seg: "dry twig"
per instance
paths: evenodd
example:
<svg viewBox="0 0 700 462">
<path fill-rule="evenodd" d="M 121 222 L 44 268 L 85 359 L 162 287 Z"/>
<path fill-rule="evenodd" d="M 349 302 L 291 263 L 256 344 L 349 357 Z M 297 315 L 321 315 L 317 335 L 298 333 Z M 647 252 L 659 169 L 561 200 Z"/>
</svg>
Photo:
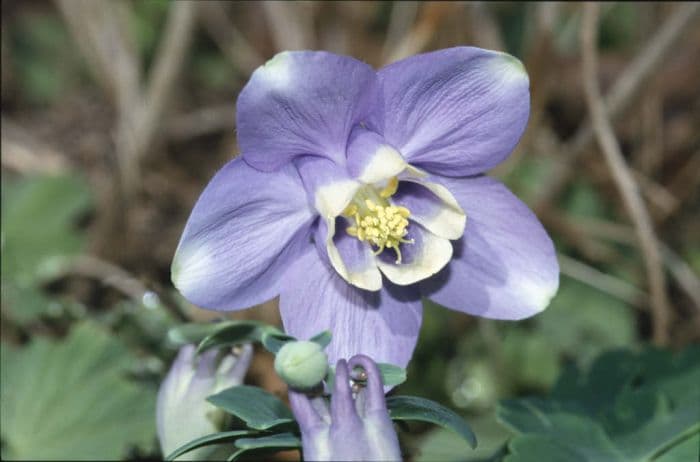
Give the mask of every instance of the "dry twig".
<svg viewBox="0 0 700 462">
<path fill-rule="evenodd" d="M 650 288 L 653 323 L 653 340 L 658 345 L 665 345 L 668 340 L 668 328 L 670 312 L 666 291 L 664 275 L 659 248 L 650 217 L 631 172 L 626 164 L 608 117 L 597 79 L 598 63 L 596 44 L 599 9 L 599 5 L 587 2 L 584 6 L 581 33 L 584 87 L 594 133 L 616 184 L 622 196 L 624 204 L 633 221 L 644 257 Z"/>
<path fill-rule="evenodd" d="M 310 2 L 289 2 L 283 1 L 269 0 L 263 2 L 264 10 L 268 21 L 270 25 L 270 29 L 277 51 L 288 50 L 303 50 L 313 48 L 314 38 L 312 34 L 313 29 L 313 16 L 315 5 Z"/>
<path fill-rule="evenodd" d="M 578 260 L 562 254 L 558 254 L 558 259 L 562 274 L 563 274 L 610 295 L 638 308 L 645 308 L 644 301 L 648 295 L 633 285 L 625 281 L 603 272 Z"/>
<path fill-rule="evenodd" d="M 660 69 L 660 65 L 665 57 L 669 56 L 673 47 L 679 39 L 696 21 L 700 13 L 700 3 L 694 3 L 690 2 L 679 6 L 677 10 L 671 15 L 651 38 L 617 80 L 605 98 L 605 106 L 607 117 L 614 121 L 620 117 L 638 94 L 643 84 L 656 72 Z M 539 212 L 545 210 L 551 201 L 568 183 L 572 175 L 576 173 L 575 164 L 578 158 L 586 151 L 593 139 L 593 134 L 589 123 L 584 123 L 578 130 L 570 142 L 559 150 L 561 162 L 556 164 L 553 172 L 548 176 L 548 180 L 542 184 L 533 208 Z"/>
<path fill-rule="evenodd" d="M 395 48 L 388 55 L 388 59 L 385 60 L 384 65 L 391 63 L 423 51 L 433 38 L 436 31 L 444 16 L 450 12 L 455 8 L 454 4 L 442 2 L 427 2 L 422 5 L 418 21 L 402 39 L 397 43 Z"/>
<path fill-rule="evenodd" d="M 244 73 L 249 74 L 266 61 L 255 49 L 235 26 L 229 18 L 222 2 L 216 1 L 204 1 L 200 3 L 198 11 L 198 17 L 207 32 L 222 52 L 233 65 Z"/>
</svg>

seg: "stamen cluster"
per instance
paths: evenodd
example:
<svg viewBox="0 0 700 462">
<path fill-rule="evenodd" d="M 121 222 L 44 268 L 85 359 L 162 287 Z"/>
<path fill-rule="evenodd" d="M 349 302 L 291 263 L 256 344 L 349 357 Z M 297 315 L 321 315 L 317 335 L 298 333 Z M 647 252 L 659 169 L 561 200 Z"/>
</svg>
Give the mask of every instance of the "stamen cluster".
<svg viewBox="0 0 700 462">
<path fill-rule="evenodd" d="M 388 204 L 384 205 L 375 203 L 372 199 L 365 199 L 359 208 L 357 204 L 352 204 L 345 210 L 345 215 L 353 218 L 356 226 L 351 226 L 346 229 L 347 233 L 357 238 L 361 241 L 365 241 L 377 248 L 373 254 L 378 255 L 387 248 L 393 249 L 397 254 L 396 264 L 401 263 L 402 258 L 400 248 L 400 243 L 413 243 L 413 240 L 405 239 L 409 222 L 410 211 L 405 207 Z"/>
</svg>

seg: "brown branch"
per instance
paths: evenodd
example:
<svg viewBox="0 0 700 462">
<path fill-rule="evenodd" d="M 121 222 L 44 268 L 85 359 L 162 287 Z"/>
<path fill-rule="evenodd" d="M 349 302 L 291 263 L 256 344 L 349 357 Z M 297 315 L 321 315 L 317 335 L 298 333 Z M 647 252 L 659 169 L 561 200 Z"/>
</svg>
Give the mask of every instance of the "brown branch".
<svg viewBox="0 0 700 462">
<path fill-rule="evenodd" d="M 392 7 L 386 36 L 382 51 L 382 62 L 389 62 L 392 55 L 408 32 L 415 21 L 417 17 L 420 5 L 418 1 L 393 1 Z"/>
<path fill-rule="evenodd" d="M 131 113 L 140 96 L 140 68 L 135 46 L 128 32 L 128 5 L 121 2 L 98 2 L 90 0 L 56 0 L 57 7 L 62 14 L 77 44 L 87 61 L 89 69 L 94 75 L 97 81 L 113 99 L 120 113 Z"/>
<path fill-rule="evenodd" d="M 384 62 L 385 65 L 418 53 L 422 51 L 429 45 L 430 41 L 434 38 L 435 32 L 445 16 L 449 13 L 453 12 L 457 5 L 447 2 L 424 2 L 421 8 L 418 21 L 388 55 L 388 59 Z"/>
<path fill-rule="evenodd" d="M 161 305 L 169 311 L 177 318 L 182 321 L 188 319 L 166 293 L 150 289 L 137 278 L 122 268 L 110 262 L 88 255 L 80 255 L 73 257 L 69 257 L 50 275 L 50 279 L 56 279 L 71 275 L 77 275 L 97 280 L 106 286 L 114 289 L 126 296 L 136 303 L 143 305 L 149 308 Z"/>
<path fill-rule="evenodd" d="M 301 50 L 313 48 L 314 43 L 313 30 L 313 17 L 315 6 L 312 2 L 301 2 L 297 1 L 293 2 L 272 0 L 262 2 L 264 12 L 270 25 L 270 31 L 277 51 L 288 50 Z"/>
<path fill-rule="evenodd" d="M 1 125 L 0 147 L 2 168 L 16 171 L 22 174 L 34 174 L 55 175 L 65 173 L 69 166 L 65 154 L 42 142 L 13 122 L 2 116 Z"/>
<path fill-rule="evenodd" d="M 648 295 L 633 285 L 625 281 L 603 272 L 578 260 L 562 254 L 558 254 L 558 259 L 562 274 L 572 278 L 599 290 L 638 308 L 642 309 L 645 308 L 644 301 Z"/>
<path fill-rule="evenodd" d="M 235 118 L 235 112 L 230 103 L 220 105 L 201 108 L 188 113 L 175 116 L 168 121 L 166 129 L 169 137 L 174 140 L 184 140 L 221 131 L 234 130 L 236 121 Z"/>
<path fill-rule="evenodd" d="M 194 32 L 196 2 L 183 0 L 171 3 L 165 30 L 161 38 L 153 69 L 149 77 L 149 81 L 140 104 L 135 111 L 121 118 L 118 140 L 118 153 L 121 158 L 123 188 L 127 199 L 133 196 L 139 189 L 140 176 L 140 165 L 148 153 L 161 127 L 165 112 L 181 70 Z"/>
<path fill-rule="evenodd" d="M 600 90 L 598 82 L 598 59 L 596 45 L 599 10 L 599 5 L 595 3 L 586 3 L 583 8 L 583 15 L 581 31 L 581 39 L 584 88 L 594 134 L 617 186 L 622 196 L 624 204 L 634 224 L 644 258 L 650 289 L 653 324 L 653 340 L 658 346 L 668 343 L 668 330 L 670 311 L 666 291 L 666 285 L 659 248 L 650 217 L 631 172 L 626 164 L 612 128 Z"/>
<path fill-rule="evenodd" d="M 245 74 L 249 74 L 266 61 L 255 49 L 238 29 L 234 25 L 228 17 L 223 3 L 219 1 L 204 1 L 200 3 L 198 11 L 198 17 L 205 30 L 223 53 L 233 65 Z"/>
<path fill-rule="evenodd" d="M 606 112 L 613 122 L 620 117 L 638 94 L 644 84 L 654 73 L 660 71 L 663 59 L 673 54 L 672 49 L 680 38 L 694 23 L 700 14 L 700 2 L 690 2 L 680 5 L 651 38 L 617 80 L 605 98 Z M 539 212 L 545 210 L 553 199 L 568 183 L 572 175 L 576 174 L 575 165 L 578 158 L 585 153 L 593 140 L 593 133 L 589 123 L 584 123 L 568 143 L 560 149 L 561 159 L 539 190 L 533 208 Z"/>
</svg>

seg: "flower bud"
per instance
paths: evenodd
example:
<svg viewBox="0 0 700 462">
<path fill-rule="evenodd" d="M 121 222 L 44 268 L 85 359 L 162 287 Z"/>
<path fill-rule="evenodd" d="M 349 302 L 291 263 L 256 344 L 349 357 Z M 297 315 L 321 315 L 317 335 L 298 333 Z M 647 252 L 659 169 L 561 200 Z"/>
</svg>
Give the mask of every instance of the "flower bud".
<svg viewBox="0 0 700 462">
<path fill-rule="evenodd" d="M 239 355 L 228 354 L 222 355 L 216 350 L 209 350 L 198 356 L 194 355 L 196 350 L 195 345 L 187 345 L 181 348 L 158 392 L 156 415 L 158 436 L 164 458 L 179 447 L 199 437 L 220 431 L 225 417 L 222 411 L 206 401 L 207 397 L 233 386 L 241 384 L 247 371 L 252 355 L 251 345 L 245 345 Z M 211 448 L 201 448 L 180 456 L 177 460 L 205 460 Z"/>
<path fill-rule="evenodd" d="M 290 387 L 303 390 L 310 389 L 321 383 L 326 375 L 328 367 L 328 358 L 322 348 L 318 343 L 310 341 L 291 341 L 282 346 L 275 358 L 274 367 L 277 373 Z"/>
</svg>

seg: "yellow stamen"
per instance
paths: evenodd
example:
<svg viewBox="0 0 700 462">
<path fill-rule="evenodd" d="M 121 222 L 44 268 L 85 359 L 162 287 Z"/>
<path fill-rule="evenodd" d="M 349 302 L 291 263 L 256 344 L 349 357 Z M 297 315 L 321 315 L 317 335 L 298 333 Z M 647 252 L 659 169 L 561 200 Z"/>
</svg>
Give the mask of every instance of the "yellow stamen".
<svg viewBox="0 0 700 462">
<path fill-rule="evenodd" d="M 392 177 L 388 182 L 385 188 L 379 193 L 382 198 L 386 198 L 391 197 L 391 196 L 397 192 L 399 182 L 397 177 Z"/>
<path fill-rule="evenodd" d="M 345 228 L 348 234 L 362 241 L 366 241 L 372 246 L 377 248 L 373 252 L 376 256 L 388 248 L 393 249 L 397 256 L 396 263 L 400 264 L 402 260 L 400 244 L 413 244 L 413 240 L 403 238 L 408 234 L 407 228 L 409 224 L 410 211 L 405 207 L 392 205 L 386 200 L 398 190 L 398 179 L 394 177 L 388 181 L 385 188 L 377 194 L 375 188 L 361 190 L 344 212 L 344 216 L 354 219 L 356 225 Z"/>
</svg>

